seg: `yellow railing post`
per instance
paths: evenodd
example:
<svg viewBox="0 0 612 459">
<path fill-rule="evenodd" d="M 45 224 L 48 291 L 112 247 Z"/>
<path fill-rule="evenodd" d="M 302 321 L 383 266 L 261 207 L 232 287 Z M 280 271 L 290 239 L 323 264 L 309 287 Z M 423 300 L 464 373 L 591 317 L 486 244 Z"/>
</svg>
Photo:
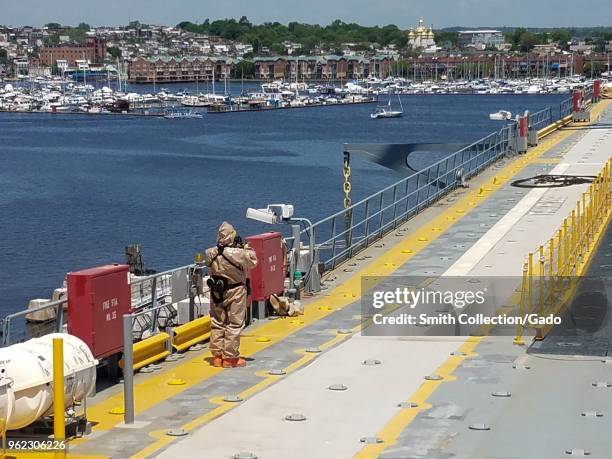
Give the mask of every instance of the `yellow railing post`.
<svg viewBox="0 0 612 459">
<path fill-rule="evenodd" d="M 539 315 L 542 316 L 544 315 L 545 281 L 545 268 L 544 247 L 540 244 L 539 251 Z"/>
<path fill-rule="evenodd" d="M 577 235 L 577 256 L 581 263 L 583 252 L 583 224 L 581 211 L 580 206 L 580 201 L 578 201 L 576 208 L 576 216 L 578 228 Z"/>
<path fill-rule="evenodd" d="M 528 312 L 532 314 L 533 308 L 533 253 L 529 253 L 528 258 Z"/>
<path fill-rule="evenodd" d="M 569 269 L 569 244 L 568 225 L 568 221 L 565 217 L 563 224 L 563 254 L 564 262 L 563 260 L 564 267 L 563 272 L 564 270 L 564 275 L 569 277 L 570 274 Z"/>
<path fill-rule="evenodd" d="M 590 246 L 591 242 L 591 237 L 592 233 L 591 232 L 593 216 L 592 203 L 593 205 L 593 197 L 592 193 L 593 189 L 593 185 L 591 185 L 588 190 L 588 194 L 587 215 L 587 230 L 586 228 L 588 246 Z"/>
<path fill-rule="evenodd" d="M 586 194 L 584 191 L 582 194 L 582 203 L 583 225 L 583 230 L 582 232 L 583 236 L 582 236 L 584 240 L 585 250 L 588 250 L 589 245 L 588 232 L 588 220 L 586 200 Z"/>
<path fill-rule="evenodd" d="M 549 240 L 549 288 L 550 292 L 549 301 L 549 306 L 553 306 L 553 301 L 556 289 L 555 281 L 554 266 L 554 237 Z"/>
<path fill-rule="evenodd" d="M 53 339 L 53 390 L 54 404 L 53 408 L 54 420 L 54 440 L 56 444 L 65 443 L 65 421 L 64 378 L 64 359 L 63 338 L 57 337 Z M 65 449 L 58 449 L 56 452 L 56 457 L 65 457 Z"/>
<path fill-rule="evenodd" d="M 571 267 L 574 269 L 577 263 L 576 242 L 577 231 L 576 230 L 576 213 L 574 208 L 571 214 L 571 241 L 570 239 L 571 247 L 570 251 Z M 571 276 L 571 271 L 570 274 Z"/>
<path fill-rule="evenodd" d="M 524 263 L 523 266 L 522 278 L 519 305 L 519 315 L 521 319 L 524 315 L 525 309 L 525 300 L 527 287 L 528 268 L 527 263 Z M 516 336 L 513 342 L 516 345 L 525 345 L 523 338 L 523 327 L 519 319 L 517 322 L 517 331 Z"/>
<path fill-rule="evenodd" d="M 563 254 L 562 250 L 563 246 L 563 233 L 562 228 L 558 230 L 557 261 L 557 283 L 559 288 L 561 287 L 563 271 Z"/>
</svg>

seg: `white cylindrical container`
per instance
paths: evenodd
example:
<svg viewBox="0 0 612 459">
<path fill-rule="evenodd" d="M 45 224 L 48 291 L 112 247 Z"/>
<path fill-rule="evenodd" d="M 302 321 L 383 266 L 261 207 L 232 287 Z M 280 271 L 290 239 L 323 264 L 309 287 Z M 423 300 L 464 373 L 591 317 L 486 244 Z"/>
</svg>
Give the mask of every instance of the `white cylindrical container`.
<svg viewBox="0 0 612 459">
<path fill-rule="evenodd" d="M 66 334 L 52 334 L 0 349 L 0 368 L 5 370 L 6 377 L 13 383 L 9 390 L 13 395 L 14 402 L 10 408 L 6 430 L 15 430 L 28 426 L 43 416 L 52 412 L 53 398 L 53 354 L 52 345 L 54 336 L 64 338 L 64 352 L 65 394 L 66 406 L 72 405 L 74 401 L 82 400 L 94 388 L 96 377 L 96 361 L 88 347 L 79 338 Z M 0 413 L 9 410 L 10 397 L 3 398 L 0 388 Z"/>
<path fill-rule="evenodd" d="M 12 382 L 9 378 L 5 377 L 6 369 L 4 368 L 0 368 L 0 435 L 3 435 L 7 432 L 8 422 L 12 412 L 14 403 L 14 395 L 12 389 Z"/>
</svg>

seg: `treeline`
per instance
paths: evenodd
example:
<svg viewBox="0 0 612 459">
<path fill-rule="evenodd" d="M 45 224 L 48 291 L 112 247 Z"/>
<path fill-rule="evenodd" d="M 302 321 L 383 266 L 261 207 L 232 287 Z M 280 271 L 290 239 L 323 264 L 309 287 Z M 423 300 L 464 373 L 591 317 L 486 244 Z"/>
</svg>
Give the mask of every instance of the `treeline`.
<svg viewBox="0 0 612 459">
<path fill-rule="evenodd" d="M 86 33 L 92 29 L 89 24 L 82 22 L 77 27 L 64 26 L 58 23 L 49 23 L 45 25 L 52 33 L 45 38 L 45 45 L 54 45 L 59 43 L 60 35 L 64 34 L 68 36 L 70 41 L 78 43 L 85 43 Z"/>
<path fill-rule="evenodd" d="M 342 43 L 352 43 L 356 45 L 356 50 L 369 50 L 374 43 L 384 46 L 394 44 L 400 49 L 405 49 L 407 45 L 407 31 L 399 29 L 396 25 L 377 26 L 369 27 L 337 20 L 326 26 L 290 22 L 286 25 L 278 22 L 268 22 L 256 25 L 251 22 L 244 16 L 239 19 L 206 20 L 200 24 L 189 22 L 181 22 L 177 27 L 190 32 L 219 36 L 225 39 L 238 41 L 253 45 L 255 55 L 265 46 L 275 53 L 283 54 L 285 50 L 282 44 L 285 41 L 300 43 L 303 47 L 296 52 L 309 55 L 314 49 L 320 49 L 339 54 Z M 569 49 L 568 42 L 573 39 L 581 39 L 594 44 L 597 51 L 603 51 L 606 43 L 612 39 L 612 27 L 595 27 L 573 28 L 540 28 L 536 29 L 516 28 L 498 28 L 504 33 L 507 42 L 512 44 L 512 50 L 517 51 L 528 52 L 537 44 L 545 44 L 551 41 L 559 43 L 562 49 Z M 458 31 L 466 29 L 461 27 L 452 27 L 434 31 L 437 46 L 452 48 L 457 45 Z"/>
<path fill-rule="evenodd" d="M 552 41 L 559 44 L 560 48 L 564 50 L 569 50 L 569 42 L 573 39 L 578 39 L 594 45 L 596 53 L 604 51 L 607 43 L 612 40 L 612 28 L 564 29 L 550 29 L 537 32 L 523 28 L 517 28 L 509 32 L 505 32 L 506 42 L 513 44 L 512 49 L 525 52 L 530 51 L 536 44 L 546 44 Z M 590 30 L 590 35 L 583 35 L 584 30 Z M 577 29 L 583 31 L 581 34 L 576 34 Z"/>
<path fill-rule="evenodd" d="M 377 43 L 383 45 L 394 44 L 403 49 L 407 42 L 406 33 L 394 25 L 368 27 L 336 20 L 327 26 L 315 25 L 292 22 L 286 25 L 278 22 L 268 22 L 257 25 L 253 24 L 244 16 L 238 20 L 228 19 L 211 21 L 207 19 L 201 24 L 189 22 L 181 22 L 177 27 L 190 32 L 219 36 L 225 39 L 234 40 L 253 45 L 255 55 L 264 46 L 277 53 L 283 53 L 284 49 L 282 42 L 287 41 L 301 44 L 303 48 L 297 51 L 306 55 L 316 48 L 323 48 L 333 52 L 338 51 L 341 43 L 353 43 L 364 50 L 369 49 L 371 43 Z"/>
</svg>

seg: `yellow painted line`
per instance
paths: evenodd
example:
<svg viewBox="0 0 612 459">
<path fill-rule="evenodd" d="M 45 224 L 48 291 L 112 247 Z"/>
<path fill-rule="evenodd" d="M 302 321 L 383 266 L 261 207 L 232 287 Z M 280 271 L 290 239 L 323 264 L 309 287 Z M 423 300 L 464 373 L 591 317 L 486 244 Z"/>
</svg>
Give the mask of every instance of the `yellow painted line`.
<svg viewBox="0 0 612 459">
<path fill-rule="evenodd" d="M 421 385 L 408 401 L 418 404 L 416 408 L 403 408 L 397 413 L 377 435 L 383 442 L 378 444 L 374 444 L 365 446 L 354 456 L 354 459 L 368 459 L 378 457 L 385 448 L 396 443 L 399 436 L 402 432 L 416 417 L 420 412 L 431 408 L 427 401 L 433 392 L 441 385 L 455 379 L 452 374 L 467 357 L 473 356 L 475 347 L 482 341 L 483 337 L 471 337 L 459 348 L 458 352 L 468 354 L 464 356 L 459 354 L 449 357 L 437 370 L 435 373 L 442 377 L 442 380 L 434 381 L 432 380 L 424 381 Z"/>
<path fill-rule="evenodd" d="M 507 182 L 526 166 L 538 158 L 549 149 L 571 135 L 572 131 L 563 131 L 532 149 L 526 154 L 515 159 L 497 173 L 499 178 L 487 188 L 471 191 L 409 236 L 394 245 L 329 293 L 308 304 L 302 317 L 302 323 L 289 327 L 284 323 L 286 319 L 268 321 L 254 331 L 257 335 L 244 335 L 241 341 L 241 354 L 245 357 L 250 357 L 302 329 L 328 316 L 336 310 L 341 309 L 361 298 L 361 277 L 366 276 L 388 276 L 395 272 L 398 267 L 406 263 L 419 252 L 431 243 L 475 208 L 470 202 L 484 203 L 501 185 Z M 223 371 L 232 371 L 211 367 L 201 356 L 197 356 L 163 372 L 135 384 L 135 414 L 137 415 Z M 88 418 L 95 423 L 94 431 L 98 432 L 110 429 L 122 422 L 124 416 L 109 414 L 112 409 L 123 405 L 123 393 L 118 393 L 88 407 Z M 168 381 L 175 378 L 186 381 L 183 385 L 169 385 Z M 90 440 L 84 438 L 74 440 L 70 443 L 76 446 Z M 256 342 L 258 335 L 270 338 L 269 342 Z"/>
<path fill-rule="evenodd" d="M 182 429 L 188 432 L 196 429 L 215 419 L 239 405 L 239 403 L 227 402 L 223 401 L 223 396 L 210 399 L 210 402 L 220 405 L 214 409 L 207 413 L 181 426 Z M 165 435 L 166 430 L 159 430 L 150 433 L 150 436 L 157 440 L 130 458 L 132 459 L 143 459 L 151 455 L 159 450 L 171 444 L 177 438 Z M 238 395 L 244 400 L 255 395 L 270 386 L 284 376 L 280 375 L 270 375 L 266 373 L 259 373 L 264 379 L 258 383 L 246 389 Z M 291 364 L 284 369 L 287 375 L 294 372 L 316 358 L 318 354 L 310 353 L 306 353 L 302 350 L 297 350 L 298 353 L 303 354 L 301 358 Z M 350 337 L 354 333 L 360 330 L 361 324 L 351 329 L 352 334 L 339 334 L 318 347 L 323 351 L 336 345 Z"/>
</svg>

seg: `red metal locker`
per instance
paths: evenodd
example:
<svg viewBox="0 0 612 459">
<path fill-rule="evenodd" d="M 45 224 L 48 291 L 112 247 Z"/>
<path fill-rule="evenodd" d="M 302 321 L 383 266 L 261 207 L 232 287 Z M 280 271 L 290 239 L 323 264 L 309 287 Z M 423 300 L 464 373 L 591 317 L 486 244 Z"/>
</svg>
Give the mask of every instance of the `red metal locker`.
<svg viewBox="0 0 612 459">
<path fill-rule="evenodd" d="M 284 289 L 285 269 L 285 262 L 282 244 L 282 235 L 278 232 L 270 232 L 266 233 L 247 237 L 246 241 L 257 254 L 258 264 L 255 268 L 249 271 L 250 282 L 252 291 L 251 296 L 251 301 L 262 301 L 266 300 L 273 294 L 277 294 L 282 293 Z"/>
<path fill-rule="evenodd" d="M 122 323 L 122 315 L 131 312 L 131 290 L 129 282 L 129 265 L 115 265 L 103 266 L 70 273 L 67 277 L 68 301 L 68 332 L 84 341 L 98 360 L 122 351 L 123 346 Z"/>
</svg>

